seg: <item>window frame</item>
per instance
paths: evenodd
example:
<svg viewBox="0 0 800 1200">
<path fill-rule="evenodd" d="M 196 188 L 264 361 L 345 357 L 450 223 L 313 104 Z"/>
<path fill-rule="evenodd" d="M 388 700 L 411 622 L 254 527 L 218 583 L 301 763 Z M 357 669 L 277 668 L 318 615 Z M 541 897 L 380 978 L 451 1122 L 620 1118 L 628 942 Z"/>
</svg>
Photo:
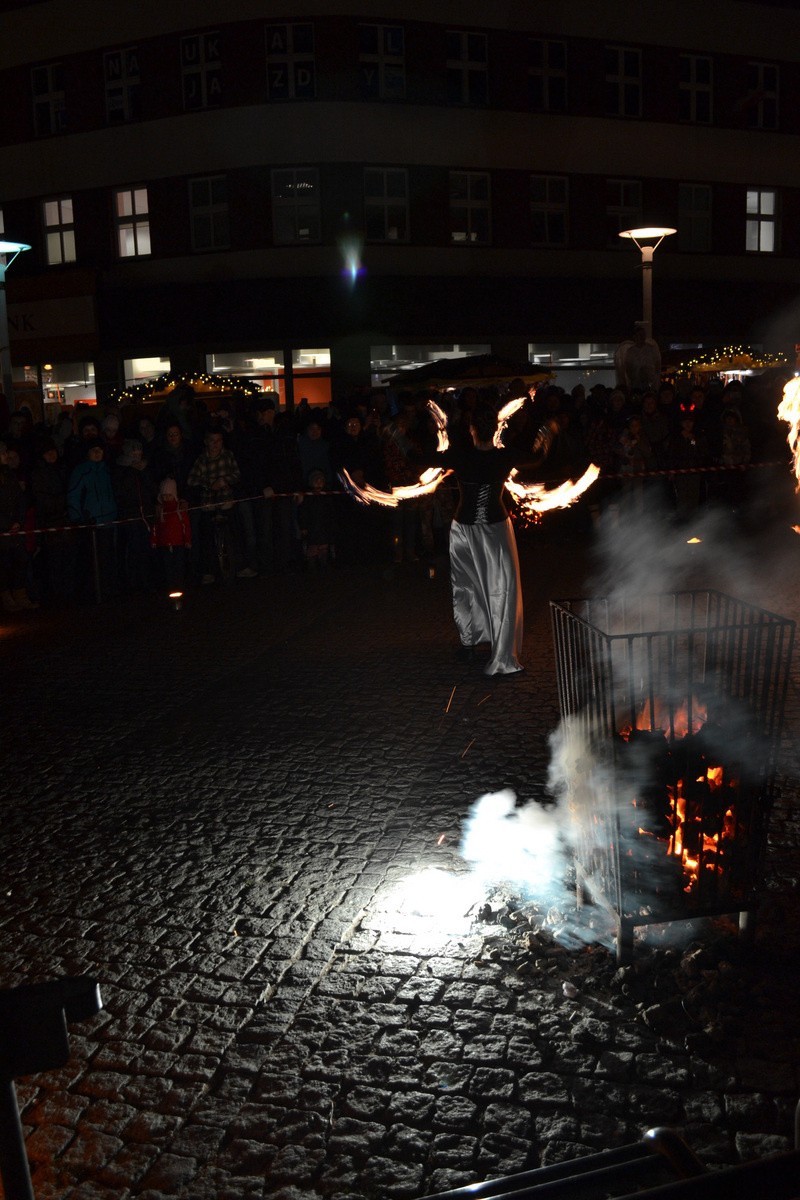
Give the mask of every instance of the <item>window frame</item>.
<svg viewBox="0 0 800 1200">
<path fill-rule="evenodd" d="M 316 58 L 314 24 L 308 21 L 291 22 L 270 22 L 265 25 L 265 42 L 267 77 L 267 98 L 270 102 L 312 100 L 316 98 Z M 306 31 L 310 38 L 310 50 L 295 50 L 298 30 Z M 270 47 L 270 36 L 280 30 L 284 35 L 284 50 L 276 52 Z M 310 80 L 307 89 L 298 87 L 298 73 L 304 66 L 309 70 Z M 275 72 L 282 69 L 285 74 L 285 83 L 278 91 L 275 81 Z"/>
<path fill-rule="evenodd" d="M 712 249 L 713 219 L 713 190 L 711 185 L 688 182 L 681 182 L 678 189 L 678 249 L 686 253 L 710 253 Z M 697 205 L 696 200 L 699 193 L 704 193 L 708 200 L 707 206 Z"/>
<path fill-rule="evenodd" d="M 745 211 L 746 215 L 745 236 L 745 249 L 747 254 L 779 254 L 780 216 L 778 189 L 759 186 L 753 186 L 746 189 Z M 771 197 L 771 210 L 762 208 L 766 197 Z M 768 230 L 770 245 L 763 244 Z M 758 244 L 751 245 L 752 240 Z M 750 199 L 757 196 L 756 200 Z"/>
<path fill-rule="evenodd" d="M 749 60 L 747 66 L 749 75 L 755 71 L 756 80 L 749 84 L 744 104 L 747 128 L 777 131 L 780 123 L 780 69 L 777 63 L 760 60 Z M 768 88 L 763 78 L 767 70 L 775 73 L 774 86 Z M 774 107 L 774 118 L 770 121 L 766 120 L 766 105 L 771 103 Z"/>
<path fill-rule="evenodd" d="M 489 60 L 488 35 L 480 31 L 447 29 L 446 38 L 459 38 L 460 55 L 456 58 L 451 57 L 448 45 L 446 57 L 446 77 L 448 102 L 456 106 L 484 108 L 489 107 Z M 483 45 L 484 53 L 483 59 L 473 59 L 470 54 L 470 39 L 480 39 Z M 483 95 L 478 97 L 473 94 L 473 84 L 475 79 L 481 79 L 483 83 Z M 459 81 L 457 98 L 454 93 L 456 89 L 451 89 L 450 85 L 457 76 Z"/>
<path fill-rule="evenodd" d="M 529 208 L 531 220 L 531 245 L 544 248 L 565 246 L 569 244 L 569 176 L 532 172 L 529 176 Z M 560 214 L 563 218 L 563 238 L 550 237 L 550 217 Z M 535 235 L 534 213 L 542 214 L 544 221 L 545 236 L 539 240 Z M 544 184 L 545 196 L 543 200 L 536 200 L 533 195 L 533 186 L 535 181 Z M 553 184 L 563 185 L 563 200 L 551 199 L 550 192 Z"/>
<path fill-rule="evenodd" d="M 713 124 L 714 116 L 714 59 L 709 55 L 682 52 L 679 56 L 679 73 L 683 63 L 689 64 L 688 80 L 679 79 L 679 119 L 687 123 L 708 125 Z M 708 83 L 698 80 L 698 66 L 701 62 L 708 65 Z M 708 107 L 708 116 L 698 114 L 698 101 L 700 97 L 707 97 Z M 685 96 L 689 111 L 685 114 L 680 111 L 681 101 Z"/>
<path fill-rule="evenodd" d="M 57 267 L 71 264 L 77 261 L 75 236 L 74 205 L 72 196 L 61 195 L 51 197 L 42 201 L 42 219 L 44 231 L 45 253 L 46 264 L 50 267 Z M 56 206 L 57 221 L 48 220 L 48 208 Z M 58 256 L 54 258 L 51 253 L 52 238 L 58 246 Z M 68 220 L 64 210 L 68 205 Z"/>
<path fill-rule="evenodd" d="M 611 52 L 617 55 L 617 68 L 615 72 L 609 71 L 607 62 L 604 75 L 605 81 L 605 115 L 630 119 L 642 119 L 642 51 L 638 47 L 614 43 L 605 45 L 604 50 L 607 57 Z M 626 68 L 625 55 L 635 55 L 638 69 L 636 75 L 629 75 Z M 628 111 L 627 88 L 636 88 L 636 111 Z M 616 103 L 612 106 L 609 102 L 612 87 L 616 95 Z"/>
<path fill-rule="evenodd" d="M 121 261 L 152 257 L 152 245 L 150 221 L 149 191 L 146 185 L 130 185 L 113 189 L 112 202 L 115 235 L 116 257 Z M 130 253 L 123 252 L 122 231 L 129 231 L 135 249 Z M 119 199 L 126 196 L 130 198 L 131 213 L 120 213 L 119 208 Z M 145 197 L 145 209 L 139 208 L 137 197 Z M 140 239 L 146 240 L 147 250 L 139 249 Z"/>
<path fill-rule="evenodd" d="M 224 173 L 219 172 L 212 174 L 192 177 L 187 182 L 189 205 L 191 245 L 193 253 L 211 253 L 230 249 L 230 214 L 228 194 L 228 176 Z M 196 201 L 194 192 L 201 184 L 208 187 L 208 201 L 200 205 Z M 198 236 L 198 222 L 207 219 L 211 235 L 205 240 Z M 214 184 L 224 183 L 224 201 L 214 200 Z M 221 222 L 224 233 L 222 240 L 217 237 L 217 232 Z"/>
<path fill-rule="evenodd" d="M 322 223 L 322 215 L 319 171 L 317 167 L 296 165 L 292 166 L 271 168 L 270 191 L 272 207 L 272 224 L 273 244 L 277 246 L 316 244 L 321 243 Z M 292 186 L 297 188 L 299 174 L 313 176 L 313 193 L 309 200 L 299 199 L 297 195 L 290 198 L 279 196 L 279 176 L 292 175 Z M 289 239 L 278 235 L 277 213 L 291 213 L 294 235 Z M 316 225 L 315 232 L 306 237 L 301 236 L 300 215 L 304 209 L 313 210 Z"/>
<path fill-rule="evenodd" d="M 360 91 L 363 98 L 372 100 L 395 101 L 405 100 L 406 92 L 405 27 L 401 24 L 393 24 L 363 21 L 359 22 L 358 35 L 360 41 L 365 30 L 376 30 L 377 49 L 373 52 L 359 47 L 359 77 Z M 390 34 L 400 34 L 401 50 L 393 53 L 389 47 Z M 366 69 L 370 66 L 374 67 L 376 75 L 375 87 L 371 86 Z M 390 82 L 393 71 L 398 71 L 397 78 L 401 86 L 395 89 Z"/>
<path fill-rule="evenodd" d="M 529 51 L 528 78 L 528 98 L 530 111 L 562 113 L 568 112 L 568 47 L 565 40 L 550 38 L 528 38 Z M 563 52 L 563 67 L 551 66 L 551 47 L 559 46 Z M 541 104 L 534 103 L 532 92 L 532 82 L 535 78 L 541 80 Z M 534 45 L 542 46 L 541 67 L 531 62 L 531 50 Z M 554 85 L 556 81 L 563 83 L 563 95 L 562 102 L 558 103 L 553 96 Z"/>
<path fill-rule="evenodd" d="M 139 119 L 140 112 L 141 78 L 137 46 L 128 46 L 115 51 L 106 51 L 103 56 L 103 67 L 106 108 L 106 121 L 108 125 L 124 124 Z M 109 67 L 114 58 L 119 58 L 120 66 L 118 79 L 111 77 Z M 121 101 L 117 107 L 111 104 L 113 93 L 118 93 Z M 113 117 L 114 111 L 122 114 L 117 118 Z"/>
<path fill-rule="evenodd" d="M 218 107 L 222 101 L 222 57 L 220 47 L 220 30 L 207 30 L 196 33 L 184 35 L 180 38 L 180 53 L 182 96 L 184 111 L 191 112 Z M 195 99 L 189 94 L 188 89 L 195 81 L 199 82 Z M 195 58 L 187 58 L 187 50 L 193 46 L 198 49 Z"/>
<path fill-rule="evenodd" d="M 33 108 L 33 125 L 35 136 L 40 137 L 50 136 L 67 132 L 66 93 L 63 61 L 48 62 L 31 67 L 31 92 Z M 46 85 L 43 89 L 37 88 L 37 79 L 42 77 Z M 46 114 L 46 129 L 39 118 Z"/>
<path fill-rule="evenodd" d="M 388 167 L 370 166 L 364 168 L 363 184 L 364 188 L 364 231 L 365 241 L 372 244 L 408 244 L 410 239 L 409 182 L 407 168 L 392 166 Z M 376 236 L 370 232 L 369 214 L 371 209 L 373 215 L 379 211 L 383 212 L 384 236 Z M 392 236 L 391 231 L 393 227 L 390 220 L 390 209 L 403 207 L 404 230 Z M 383 181 L 381 198 L 368 194 L 367 181 L 370 175 L 381 176 Z M 390 193 L 387 186 L 390 175 L 403 180 L 404 190 L 401 204 L 399 198 Z"/>
<path fill-rule="evenodd" d="M 623 241 L 618 235 L 623 230 L 640 226 L 642 217 L 642 180 L 626 177 L 607 177 L 606 182 L 606 218 L 608 234 L 607 244 L 609 248 L 623 249 Z M 620 190 L 619 202 L 612 202 L 609 190 L 617 186 Z M 626 193 L 629 189 L 639 196 L 636 203 L 626 202 Z"/>
<path fill-rule="evenodd" d="M 486 246 L 492 243 L 491 175 L 489 171 L 455 169 L 449 171 L 448 177 L 450 238 L 450 244 L 457 246 Z M 454 195 L 454 182 L 458 179 L 463 179 L 466 183 L 463 200 Z M 480 236 L 480 231 L 476 227 L 476 219 L 481 213 L 486 213 L 486 225 L 485 236 Z M 473 195 L 474 187 L 478 182 L 485 183 L 486 199 Z M 456 228 L 457 223 L 455 213 L 463 210 L 466 216 L 463 230 Z"/>
</svg>

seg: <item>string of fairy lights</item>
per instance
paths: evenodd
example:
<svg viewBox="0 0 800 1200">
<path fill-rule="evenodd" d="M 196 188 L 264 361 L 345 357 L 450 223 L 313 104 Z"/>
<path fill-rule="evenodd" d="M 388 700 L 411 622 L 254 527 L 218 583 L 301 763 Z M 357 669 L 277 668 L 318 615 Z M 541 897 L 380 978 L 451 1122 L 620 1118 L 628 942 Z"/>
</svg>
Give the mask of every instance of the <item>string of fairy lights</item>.
<svg viewBox="0 0 800 1200">
<path fill-rule="evenodd" d="M 261 385 L 248 377 L 210 375 L 206 372 L 180 373 L 169 372 L 141 383 L 113 390 L 110 395 L 110 401 L 120 404 L 140 403 L 156 396 L 164 398 L 178 387 L 188 386 L 201 392 L 228 393 L 235 391 L 250 397 L 263 391 Z M 669 373 L 727 372 L 765 369 L 790 365 L 789 355 L 783 353 L 773 354 L 740 345 L 730 345 L 705 351 L 674 365 Z"/>
<path fill-rule="evenodd" d="M 742 345 L 729 345 L 710 349 L 678 364 L 675 370 L 690 373 L 701 371 L 728 371 L 764 369 L 789 365 L 789 357 L 784 353 L 773 354 Z"/>
<path fill-rule="evenodd" d="M 129 385 L 122 389 L 115 389 L 111 394 L 111 400 L 117 403 L 137 403 L 150 399 L 155 395 L 160 397 L 165 396 L 179 387 L 189 386 L 202 392 L 238 392 L 251 396 L 261 392 L 261 386 L 250 378 L 237 376 L 213 376 L 201 371 L 191 374 L 178 374 L 170 372 L 135 385 Z"/>
</svg>

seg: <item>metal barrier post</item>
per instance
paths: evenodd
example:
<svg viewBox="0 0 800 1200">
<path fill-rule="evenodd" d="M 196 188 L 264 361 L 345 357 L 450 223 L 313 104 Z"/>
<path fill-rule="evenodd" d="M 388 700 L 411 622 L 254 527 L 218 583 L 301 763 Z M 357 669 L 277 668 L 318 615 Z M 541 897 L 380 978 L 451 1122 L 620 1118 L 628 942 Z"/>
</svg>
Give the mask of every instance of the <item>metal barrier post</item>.
<svg viewBox="0 0 800 1200">
<path fill-rule="evenodd" d="M 102 1007 L 99 986 L 93 978 L 84 976 L 72 978 L 67 977 L 36 984 L 0 990 L 0 1175 L 6 1200 L 35 1200 L 14 1082 L 17 1077 L 59 1068 L 67 1064 L 70 1056 L 67 1022 L 85 1020 L 99 1012 Z"/>
<path fill-rule="evenodd" d="M 102 596 L 100 568 L 97 540 L 97 531 L 96 527 L 92 527 L 90 532 L 91 536 L 92 560 L 94 586 L 96 603 L 99 605 L 102 601 Z"/>
<path fill-rule="evenodd" d="M 35 1200 L 14 1083 L 13 1079 L 4 1076 L 0 1081 L 0 1175 L 6 1200 Z"/>
</svg>

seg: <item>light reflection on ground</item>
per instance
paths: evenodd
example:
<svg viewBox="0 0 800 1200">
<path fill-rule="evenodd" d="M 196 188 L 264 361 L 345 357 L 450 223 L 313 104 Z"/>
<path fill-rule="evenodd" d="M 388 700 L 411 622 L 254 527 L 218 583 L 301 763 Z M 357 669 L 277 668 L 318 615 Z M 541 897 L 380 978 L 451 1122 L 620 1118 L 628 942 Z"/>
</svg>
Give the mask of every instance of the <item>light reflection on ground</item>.
<svg viewBox="0 0 800 1200">
<path fill-rule="evenodd" d="M 375 896 L 368 907 L 367 925 L 372 929 L 409 935 L 420 938 L 451 936 L 464 937 L 470 932 L 477 909 L 485 898 L 485 890 L 479 879 L 472 873 L 456 873 L 429 866 L 413 873 L 398 883 L 388 885 Z"/>
</svg>

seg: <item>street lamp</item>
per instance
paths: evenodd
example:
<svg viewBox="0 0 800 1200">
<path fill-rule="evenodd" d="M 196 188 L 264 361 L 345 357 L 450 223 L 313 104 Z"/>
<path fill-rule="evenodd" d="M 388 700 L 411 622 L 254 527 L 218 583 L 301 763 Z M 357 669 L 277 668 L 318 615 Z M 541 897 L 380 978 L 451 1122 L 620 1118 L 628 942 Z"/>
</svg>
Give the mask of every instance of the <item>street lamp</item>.
<svg viewBox="0 0 800 1200">
<path fill-rule="evenodd" d="M 13 409 L 13 391 L 12 376 L 5 279 L 5 272 L 20 253 L 31 249 L 30 244 L 0 239 L 0 376 L 2 380 L 2 390 L 9 405 L 9 409 Z M 12 255 L 7 262 L 6 255 Z"/>
<path fill-rule="evenodd" d="M 677 229 L 671 227 L 652 225 L 621 231 L 618 236 L 632 240 L 641 251 L 642 261 L 643 308 L 643 324 L 647 341 L 652 338 L 652 273 L 654 253 L 665 237 L 675 234 Z"/>
</svg>

